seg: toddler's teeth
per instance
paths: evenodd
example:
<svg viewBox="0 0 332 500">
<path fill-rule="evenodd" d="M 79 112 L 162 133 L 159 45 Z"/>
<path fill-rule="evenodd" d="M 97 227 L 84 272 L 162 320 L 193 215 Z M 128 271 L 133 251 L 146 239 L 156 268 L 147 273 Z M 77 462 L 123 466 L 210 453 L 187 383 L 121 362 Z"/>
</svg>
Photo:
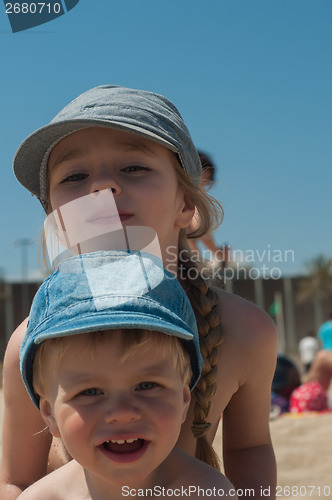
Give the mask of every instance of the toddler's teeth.
<svg viewBox="0 0 332 500">
<path fill-rule="evenodd" d="M 121 440 L 123 439 L 118 440 L 114 440 L 106 441 L 106 443 L 110 443 L 108 442 L 119 444 L 129 443 L 133 443 L 133 442 L 138 440 L 140 438 L 129 438 L 131 439 Z"/>
</svg>

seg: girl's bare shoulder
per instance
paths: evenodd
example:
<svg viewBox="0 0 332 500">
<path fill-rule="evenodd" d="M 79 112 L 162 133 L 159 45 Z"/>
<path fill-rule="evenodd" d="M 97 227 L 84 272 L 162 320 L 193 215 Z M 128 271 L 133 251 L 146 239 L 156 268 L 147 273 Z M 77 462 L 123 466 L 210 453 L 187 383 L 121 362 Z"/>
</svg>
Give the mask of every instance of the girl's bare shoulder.
<svg viewBox="0 0 332 500">
<path fill-rule="evenodd" d="M 4 391 L 7 387 L 11 388 L 16 384 L 20 385 L 21 383 L 20 366 L 19 355 L 21 343 L 25 334 L 28 322 L 28 318 L 26 318 L 16 329 L 11 336 L 7 344 L 4 358 L 3 367 L 3 373 Z"/>
<path fill-rule="evenodd" d="M 237 295 L 228 292 L 220 288 L 213 287 L 219 298 L 219 303 L 221 311 L 222 325 L 225 335 L 230 336 L 237 341 L 240 339 L 244 341 L 249 339 L 251 343 L 256 341 L 260 342 L 265 340 L 270 341 L 276 338 L 276 328 L 275 324 L 269 315 L 255 304 Z"/>
<path fill-rule="evenodd" d="M 12 334 L 8 341 L 5 356 L 4 361 L 7 365 L 11 365 L 11 363 L 18 363 L 18 356 L 21 344 L 27 328 L 29 318 L 26 318 L 15 330 Z"/>
</svg>

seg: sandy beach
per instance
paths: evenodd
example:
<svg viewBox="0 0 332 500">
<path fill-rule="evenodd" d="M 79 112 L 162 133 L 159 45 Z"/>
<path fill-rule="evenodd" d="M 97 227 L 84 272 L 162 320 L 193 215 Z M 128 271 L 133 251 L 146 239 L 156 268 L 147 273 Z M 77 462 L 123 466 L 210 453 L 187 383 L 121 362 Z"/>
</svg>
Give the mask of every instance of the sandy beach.
<svg viewBox="0 0 332 500">
<path fill-rule="evenodd" d="M 277 499 L 288 499 L 292 498 L 321 500 L 332 497 L 332 412 L 323 414 L 309 413 L 301 416 L 283 415 L 270 422 L 271 432 L 278 468 L 278 480 Z M 221 442 L 221 433 L 219 428 L 214 445 L 220 450 Z M 3 408 L 2 390 L 0 396 L 0 427 L 2 422 Z M 0 448 L 1 446 L 1 434 L 0 436 Z"/>
<path fill-rule="evenodd" d="M 332 413 L 319 414 L 313 413 L 308 413 L 300 416 L 285 415 L 271 422 L 271 431 L 278 467 L 278 484 L 280 488 L 281 498 L 287 498 L 285 486 L 298 487 L 298 493 L 294 488 L 292 497 L 317 499 L 332 498 Z M 301 496 L 301 491 L 306 494 Z"/>
<path fill-rule="evenodd" d="M 285 414 L 270 422 L 271 435 L 277 462 L 278 475 L 277 499 L 317 499 L 332 498 L 332 413 L 320 413 L 311 412 L 297 416 Z M 215 441 L 215 448 L 220 450 L 221 440 L 221 430 L 220 425 Z"/>
</svg>

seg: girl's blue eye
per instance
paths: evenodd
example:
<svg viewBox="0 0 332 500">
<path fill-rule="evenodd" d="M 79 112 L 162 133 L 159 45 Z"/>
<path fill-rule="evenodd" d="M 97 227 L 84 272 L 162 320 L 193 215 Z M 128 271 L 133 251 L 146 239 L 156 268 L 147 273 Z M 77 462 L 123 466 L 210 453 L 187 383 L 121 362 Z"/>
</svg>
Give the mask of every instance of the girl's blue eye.
<svg viewBox="0 0 332 500">
<path fill-rule="evenodd" d="M 140 391 L 141 390 L 147 390 L 155 388 L 157 385 L 156 383 L 150 382 L 142 382 L 137 386 L 136 390 Z"/>
<path fill-rule="evenodd" d="M 147 168 L 139 165 L 133 165 L 131 166 L 125 167 L 123 170 L 127 172 L 133 172 L 145 170 L 149 170 Z"/>
<path fill-rule="evenodd" d="M 87 174 L 77 173 L 78 174 L 73 174 L 65 178 L 61 183 L 77 182 L 78 181 L 83 180 L 88 176 Z"/>
</svg>

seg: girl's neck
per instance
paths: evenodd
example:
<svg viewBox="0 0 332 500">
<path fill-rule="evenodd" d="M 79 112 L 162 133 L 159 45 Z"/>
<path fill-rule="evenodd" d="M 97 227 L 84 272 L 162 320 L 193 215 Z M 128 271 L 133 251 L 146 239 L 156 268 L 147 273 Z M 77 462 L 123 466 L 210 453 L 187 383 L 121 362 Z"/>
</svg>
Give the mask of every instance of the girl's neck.
<svg viewBox="0 0 332 500">
<path fill-rule="evenodd" d="M 162 257 L 163 263 L 165 268 L 176 277 L 177 277 L 178 271 L 178 244 L 173 244 L 175 245 L 170 245 L 166 247 L 166 248 L 162 250 Z"/>
</svg>

